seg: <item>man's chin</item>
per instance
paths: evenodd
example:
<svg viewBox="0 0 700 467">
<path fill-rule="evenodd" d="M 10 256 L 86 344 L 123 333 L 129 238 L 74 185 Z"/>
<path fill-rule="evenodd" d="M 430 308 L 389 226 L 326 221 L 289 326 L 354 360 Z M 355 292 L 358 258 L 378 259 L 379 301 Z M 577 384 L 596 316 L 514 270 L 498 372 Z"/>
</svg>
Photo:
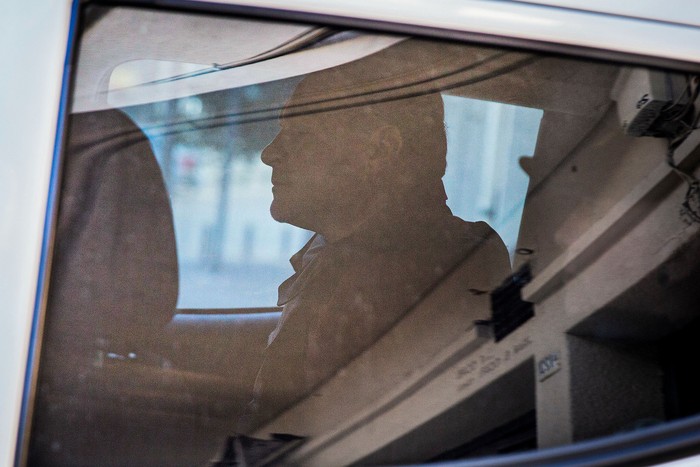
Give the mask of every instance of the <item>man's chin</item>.
<svg viewBox="0 0 700 467">
<path fill-rule="evenodd" d="M 273 201 L 270 207 L 270 212 L 271 216 L 275 221 L 288 224 L 305 229 L 309 229 L 302 220 L 303 218 L 298 211 L 296 213 L 287 206 L 277 201 Z"/>
<path fill-rule="evenodd" d="M 279 202 L 273 201 L 270 207 L 270 213 L 272 218 L 276 221 L 282 223 L 290 223 L 289 221 L 288 210 L 281 206 Z"/>
</svg>

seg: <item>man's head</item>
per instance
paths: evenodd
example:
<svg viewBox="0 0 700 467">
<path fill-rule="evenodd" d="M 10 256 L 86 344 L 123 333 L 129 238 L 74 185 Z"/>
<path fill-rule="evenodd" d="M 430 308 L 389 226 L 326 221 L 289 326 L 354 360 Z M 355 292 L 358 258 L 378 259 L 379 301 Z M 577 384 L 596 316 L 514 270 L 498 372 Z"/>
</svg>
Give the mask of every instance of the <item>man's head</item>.
<svg viewBox="0 0 700 467">
<path fill-rule="evenodd" d="M 405 205 L 410 201 L 434 199 L 442 193 L 441 177 L 444 173 L 446 147 L 442 99 L 439 93 L 413 97 L 404 97 L 384 102 L 374 102 L 371 95 L 361 99 L 364 104 L 330 99 L 320 106 L 308 102 L 317 102 L 324 90 L 349 78 L 322 71 L 303 80 L 285 107 L 280 121 L 281 129 L 274 141 L 263 151 L 263 162 L 273 167 L 273 201 L 270 212 L 275 219 L 324 234 L 328 237 L 340 237 L 348 233 L 379 209 L 386 215 L 404 212 L 413 207 Z"/>
</svg>

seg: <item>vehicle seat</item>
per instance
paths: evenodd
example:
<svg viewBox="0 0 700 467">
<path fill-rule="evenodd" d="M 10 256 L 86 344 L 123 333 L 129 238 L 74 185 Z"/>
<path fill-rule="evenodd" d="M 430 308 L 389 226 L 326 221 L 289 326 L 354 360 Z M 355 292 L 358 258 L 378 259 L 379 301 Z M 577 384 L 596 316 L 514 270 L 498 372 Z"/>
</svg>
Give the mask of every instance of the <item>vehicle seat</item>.
<svg viewBox="0 0 700 467">
<path fill-rule="evenodd" d="M 173 220 L 169 199 L 161 172 L 146 135 L 120 110 L 106 110 L 98 112 L 74 114 L 70 116 L 57 225 L 46 329 L 50 343 L 127 355 L 143 351 L 156 345 L 161 331 L 174 315 L 178 293 L 178 267 Z"/>
</svg>

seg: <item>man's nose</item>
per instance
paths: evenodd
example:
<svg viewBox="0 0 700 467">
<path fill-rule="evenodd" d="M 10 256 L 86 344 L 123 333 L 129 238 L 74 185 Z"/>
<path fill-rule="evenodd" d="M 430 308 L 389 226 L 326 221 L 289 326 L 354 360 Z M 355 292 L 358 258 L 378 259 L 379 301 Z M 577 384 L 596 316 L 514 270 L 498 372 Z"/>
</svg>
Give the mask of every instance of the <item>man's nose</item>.
<svg viewBox="0 0 700 467">
<path fill-rule="evenodd" d="M 280 160 L 280 153 L 274 140 L 263 149 L 261 156 L 261 159 L 263 163 L 269 166 L 274 166 L 278 164 Z"/>
</svg>

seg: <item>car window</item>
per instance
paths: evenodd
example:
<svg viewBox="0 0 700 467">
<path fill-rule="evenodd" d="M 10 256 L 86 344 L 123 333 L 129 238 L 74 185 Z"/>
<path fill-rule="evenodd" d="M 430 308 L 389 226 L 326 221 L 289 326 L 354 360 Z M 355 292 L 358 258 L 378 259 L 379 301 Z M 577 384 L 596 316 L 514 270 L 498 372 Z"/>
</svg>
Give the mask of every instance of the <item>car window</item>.
<svg viewBox="0 0 700 467">
<path fill-rule="evenodd" d="M 62 178 L 29 452 L 30 465 L 325 465 L 423 463 L 539 449 L 638 430 L 699 413 L 691 361 L 697 346 L 699 184 L 693 172 L 698 143 L 698 77 L 681 72 L 489 46 L 287 22 L 120 7 L 86 7 L 62 164 Z"/>
</svg>

